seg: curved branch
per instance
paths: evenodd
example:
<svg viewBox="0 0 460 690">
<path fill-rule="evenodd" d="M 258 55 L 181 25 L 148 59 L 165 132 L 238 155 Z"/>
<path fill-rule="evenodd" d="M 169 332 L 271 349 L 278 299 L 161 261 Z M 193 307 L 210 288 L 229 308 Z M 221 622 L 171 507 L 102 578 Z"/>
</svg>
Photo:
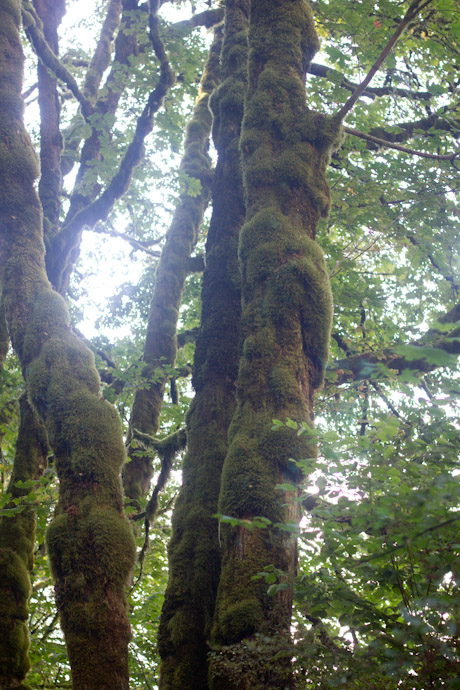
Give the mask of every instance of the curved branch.
<svg viewBox="0 0 460 690">
<path fill-rule="evenodd" d="M 144 141 L 153 128 L 155 115 L 162 105 L 165 97 L 174 82 L 175 76 L 170 66 L 158 33 L 158 25 L 153 22 L 150 33 L 152 42 L 157 56 L 160 61 L 160 77 L 156 86 L 149 96 L 142 113 L 138 118 L 134 135 L 121 162 L 118 170 L 102 194 L 95 200 L 76 213 L 62 229 L 59 235 L 55 239 L 52 256 L 48 265 L 48 270 L 55 286 L 61 293 L 65 292 L 71 271 L 78 254 L 81 233 L 86 226 L 92 228 L 99 221 L 105 221 L 113 208 L 115 202 L 125 194 L 129 187 L 135 167 L 141 162 L 144 151 Z"/>
<path fill-rule="evenodd" d="M 81 91 L 76 81 L 51 48 L 45 38 L 43 32 L 43 24 L 31 4 L 26 0 L 22 4 L 22 12 L 23 24 L 26 34 L 33 46 L 37 55 L 44 65 L 53 72 L 60 80 L 64 82 L 69 89 L 80 104 L 83 116 L 87 119 L 93 112 L 93 108 L 91 103 Z"/>
</svg>

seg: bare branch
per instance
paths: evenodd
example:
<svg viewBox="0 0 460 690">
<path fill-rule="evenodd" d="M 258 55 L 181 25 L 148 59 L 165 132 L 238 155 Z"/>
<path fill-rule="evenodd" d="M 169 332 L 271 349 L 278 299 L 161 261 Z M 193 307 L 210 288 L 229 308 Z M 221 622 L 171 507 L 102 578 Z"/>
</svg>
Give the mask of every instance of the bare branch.
<svg viewBox="0 0 460 690">
<path fill-rule="evenodd" d="M 341 360 L 337 360 L 329 365 L 328 371 L 334 374 L 333 381 L 334 385 L 341 385 L 353 381 L 359 381 L 379 377 L 383 366 L 398 374 L 407 368 L 422 372 L 429 372 L 440 366 L 427 361 L 421 354 L 420 359 L 410 360 L 399 354 L 396 349 L 391 347 L 377 352 L 366 352 L 350 356 Z M 430 347 L 443 350 L 447 353 L 454 355 L 460 354 L 460 303 L 457 303 L 450 311 L 438 318 L 438 322 L 444 324 L 453 324 L 453 330 L 446 334 L 441 334 L 434 328 L 428 330 L 420 339 L 410 342 L 409 346 Z"/>
<path fill-rule="evenodd" d="M 224 17 L 224 8 L 217 8 L 215 9 L 210 9 L 192 16 L 191 18 L 177 22 L 167 27 L 167 32 L 180 33 L 187 30 L 201 27 L 211 28 L 222 21 Z"/>
<path fill-rule="evenodd" d="M 88 227 L 87 230 L 125 240 L 127 242 L 132 246 L 135 251 L 141 251 L 153 257 L 158 258 L 161 254 L 161 250 L 152 250 L 148 248 L 145 243 L 125 233 L 119 232 L 114 229 L 111 223 L 104 224 L 104 223 L 99 222 L 92 227 Z"/>
</svg>

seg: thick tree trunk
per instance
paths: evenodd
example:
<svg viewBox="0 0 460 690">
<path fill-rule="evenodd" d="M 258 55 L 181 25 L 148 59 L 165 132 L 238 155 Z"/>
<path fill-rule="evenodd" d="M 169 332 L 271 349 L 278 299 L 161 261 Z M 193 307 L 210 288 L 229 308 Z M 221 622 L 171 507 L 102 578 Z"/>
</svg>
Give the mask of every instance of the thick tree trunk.
<svg viewBox="0 0 460 690">
<path fill-rule="evenodd" d="M 227 449 L 228 426 L 235 407 L 235 382 L 237 374 L 237 352 L 240 311 L 240 291 L 237 252 L 238 234 L 244 220 L 244 205 L 238 144 L 246 79 L 248 0 L 227 0 L 221 72 L 222 82 L 210 100 L 213 117 L 213 138 L 219 155 L 213 187 L 213 212 L 206 247 L 206 268 L 203 279 L 201 328 L 196 348 L 193 381 L 196 392 L 187 420 L 188 449 L 183 468 L 183 482 L 173 517 L 173 534 L 169 550 L 170 574 L 160 625 L 159 648 L 163 660 L 160 679 L 161 690 L 206 690 L 208 683 L 207 655 L 209 651 L 208 645 L 220 568 L 220 552 L 217 521 L 213 516 L 217 511 L 221 469 Z"/>
<path fill-rule="evenodd" d="M 211 670 L 213 690 L 279 689 L 292 687 L 289 663 L 268 661 L 263 652 L 257 653 L 257 637 L 252 652 L 241 641 L 258 633 L 274 640 L 276 648 L 289 638 L 292 598 L 297 556 L 296 539 L 282 525 L 299 522 L 300 508 L 296 489 L 277 489 L 277 485 L 296 485 L 301 477 L 291 459 L 309 458 L 313 451 L 304 437 L 298 437 L 289 428 L 273 431 L 273 419 L 312 422 L 312 400 L 314 391 L 321 385 L 328 351 L 332 310 L 331 293 L 323 256 L 314 239 L 319 218 L 329 212 L 329 192 L 325 175 L 329 153 L 338 135 L 338 126 L 327 118 L 306 110 L 305 76 L 307 67 L 319 45 L 309 4 L 303 0 L 251 0 L 249 40 L 249 80 L 241 139 L 247 217 L 240 235 L 239 252 L 242 286 L 242 348 L 238 379 L 238 405 L 230 430 L 230 447 L 223 467 L 219 513 L 240 519 L 242 523 L 234 528 L 223 526 L 223 560 L 213 628 L 213 643 L 228 647 L 215 656 Z M 252 579 L 270 565 L 285 574 L 280 578 L 283 586 L 275 596 L 268 597 L 266 581 Z M 258 515 L 270 520 L 268 529 L 248 529 L 245 525 Z"/>
<path fill-rule="evenodd" d="M 56 582 L 56 598 L 71 663 L 74 687 L 79 690 L 128 690 L 127 648 L 130 632 L 126 609 L 125 587 L 134 563 L 135 550 L 131 527 L 124 518 L 120 474 L 125 455 L 120 421 L 115 411 L 100 395 L 100 384 L 91 353 L 72 333 L 64 300 L 52 290 L 45 272 L 41 211 L 35 188 L 38 169 L 35 154 L 22 122 L 23 104 L 21 95 L 23 59 L 19 35 L 20 3 L 13 0 L 0 0 L 0 183 L 3 199 L 0 211 L 2 286 L 9 333 L 28 385 L 29 399 L 45 423 L 60 482 L 59 501 L 47 535 L 50 562 Z"/>
</svg>

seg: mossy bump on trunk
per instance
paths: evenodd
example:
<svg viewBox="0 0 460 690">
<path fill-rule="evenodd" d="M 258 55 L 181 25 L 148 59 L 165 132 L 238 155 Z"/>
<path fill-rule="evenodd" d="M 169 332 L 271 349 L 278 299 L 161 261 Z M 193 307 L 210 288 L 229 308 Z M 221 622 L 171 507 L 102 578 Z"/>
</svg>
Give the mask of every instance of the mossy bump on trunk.
<svg viewBox="0 0 460 690">
<path fill-rule="evenodd" d="M 159 649 L 162 659 L 160 686 L 161 690 L 206 690 L 208 686 L 208 646 L 220 569 L 220 551 L 217 520 L 213 517 L 217 509 L 222 464 L 226 454 L 228 428 L 235 406 L 235 382 L 237 373 L 240 290 L 237 251 L 238 236 L 245 213 L 238 142 L 243 112 L 243 103 L 246 80 L 248 0 L 227 0 L 225 7 L 224 37 L 221 60 L 222 83 L 212 95 L 210 105 L 213 115 L 213 136 L 218 158 L 213 185 L 213 213 L 206 243 L 206 267 L 203 278 L 201 327 L 196 346 L 193 381 L 196 394 L 187 418 L 188 447 L 183 468 L 183 481 L 173 516 L 173 532 L 169 549 L 170 573 L 160 624 Z"/>
<path fill-rule="evenodd" d="M 115 409 L 100 397 L 100 383 L 92 355 L 71 330 L 64 300 L 51 289 L 45 272 L 41 209 L 35 189 L 38 167 L 35 154 L 22 122 L 22 53 L 19 35 L 20 5 L 13 0 L 0 0 L 0 181 L 4 200 L 0 212 L 2 267 L 2 289 L 9 332 L 27 383 L 29 400 L 43 420 L 54 455 L 60 484 L 58 506 L 46 536 L 51 566 L 55 581 L 56 597 L 72 670 L 74 688 L 81 690 L 126 690 L 128 686 L 127 649 L 130 633 L 126 609 L 125 588 L 134 564 L 135 546 L 130 526 L 124 517 L 120 473 L 125 456 L 121 424 Z"/>
<path fill-rule="evenodd" d="M 300 483 L 301 476 L 291 459 L 311 458 L 315 450 L 305 437 L 297 437 L 291 429 L 273 430 L 273 419 L 313 422 L 313 394 L 321 385 L 327 358 L 332 315 L 332 297 L 323 254 L 315 239 L 318 220 L 329 212 L 330 197 L 325 173 L 331 150 L 340 140 L 340 126 L 333 120 L 309 111 L 306 107 L 305 79 L 307 67 L 319 46 L 311 10 L 305 0 L 252 0 L 249 36 L 249 83 L 240 143 L 248 216 L 240 234 L 239 253 L 242 287 L 242 347 L 238 378 L 238 405 L 229 433 L 230 444 L 223 470 L 218 512 L 248 521 L 262 515 L 274 524 L 299 522 L 300 512 L 297 490 L 278 490 L 276 485 Z M 259 633 L 284 640 L 289 634 L 292 599 L 297 557 L 296 540 L 289 532 L 274 526 L 264 530 L 222 526 L 223 558 L 213 630 L 213 642 L 223 650 L 215 656 L 211 670 L 212 690 L 246 690 L 254 685 L 254 675 L 228 673 L 225 668 L 233 646 Z M 255 645 L 253 666 L 262 688 L 292 688 L 289 664 L 280 663 L 278 670 L 266 666 Z M 265 580 L 252 578 L 270 564 L 284 573 L 283 580 L 288 586 L 273 597 L 267 597 Z"/>
</svg>

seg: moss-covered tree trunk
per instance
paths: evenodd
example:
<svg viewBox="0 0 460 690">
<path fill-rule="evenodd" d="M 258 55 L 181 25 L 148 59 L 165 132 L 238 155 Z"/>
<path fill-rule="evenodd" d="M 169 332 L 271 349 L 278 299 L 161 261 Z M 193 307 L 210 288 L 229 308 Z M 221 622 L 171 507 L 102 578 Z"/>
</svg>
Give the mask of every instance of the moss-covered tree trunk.
<svg viewBox="0 0 460 690">
<path fill-rule="evenodd" d="M 196 347 L 193 380 L 196 394 L 187 419 L 188 448 L 183 467 L 183 483 L 174 511 L 172 540 L 169 548 L 170 574 L 160 625 L 159 648 L 163 661 L 160 678 L 161 690 L 206 690 L 208 683 L 207 655 L 209 651 L 208 645 L 220 568 L 220 552 L 217 521 L 213 516 L 217 510 L 221 468 L 227 449 L 228 426 L 235 407 L 235 382 L 237 374 L 237 353 L 240 310 L 240 290 L 237 257 L 238 234 L 244 220 L 244 205 L 238 145 L 246 80 L 248 0 L 227 0 L 221 64 L 222 83 L 210 99 L 213 116 L 213 135 L 218 157 L 213 189 L 213 212 L 206 247 L 206 267 L 203 279 L 201 328 Z"/>
<path fill-rule="evenodd" d="M 35 189 L 38 168 L 34 151 L 23 125 L 22 76 L 23 59 L 19 35 L 20 3 L 15 0 L 0 0 L 0 183 L 3 197 L 0 209 L 0 264 L 2 268 L 2 288 L 10 337 L 21 364 L 28 387 L 29 399 L 45 423 L 60 482 L 59 499 L 55 515 L 48 529 L 47 541 L 52 571 L 55 578 L 56 599 L 72 668 L 73 686 L 79 690 L 126 690 L 128 686 L 127 647 L 130 633 L 126 610 L 125 589 L 134 561 L 134 543 L 131 529 L 124 517 L 120 473 L 125 455 L 120 421 L 113 407 L 100 398 L 100 384 L 91 353 L 72 333 L 64 300 L 51 289 L 45 272 L 41 209 Z"/>
<path fill-rule="evenodd" d="M 29 639 L 27 623 L 28 615 L 28 603 L 31 592 L 29 574 L 33 565 L 33 555 L 35 543 L 35 510 L 31 505 L 20 511 L 15 511 L 15 504 L 11 503 L 5 507 L 11 510 L 11 514 L 0 517 L 0 690 L 30 690 L 23 682 L 30 667 L 29 656 Z M 30 493 L 30 488 L 22 488 L 15 484 L 39 478 L 45 467 L 47 455 L 47 444 L 46 433 L 42 423 L 28 402 L 26 394 L 22 394 L 20 402 L 20 424 L 16 446 L 14 466 L 8 488 L 8 492 L 14 500 Z"/>
<path fill-rule="evenodd" d="M 209 108 L 209 97 L 219 80 L 219 58 L 221 38 L 216 36 L 204 69 L 199 96 L 186 132 L 183 156 L 180 169 L 190 177 L 199 180 L 201 187 L 199 194 L 192 196 L 183 193 L 179 200 L 156 271 L 154 292 L 151 300 L 143 359 L 146 364 L 143 374 L 149 385 L 136 390 L 130 421 L 130 441 L 136 437 L 136 431 L 154 437 L 159 430 L 162 405 L 166 384 L 170 377 L 169 371 L 175 366 L 177 353 L 177 328 L 181 299 L 187 276 L 193 271 L 191 254 L 197 242 L 199 230 L 209 199 L 212 174 L 211 169 L 211 160 L 208 154 L 211 125 L 211 114 Z M 123 482 L 126 495 L 135 506 L 139 508 L 139 501 L 148 491 L 153 470 L 150 451 L 141 456 L 139 446 L 133 443 L 129 462 L 124 469 Z"/>
<path fill-rule="evenodd" d="M 249 82 L 240 144 L 247 206 L 246 222 L 240 234 L 239 251 L 242 286 L 242 344 L 238 380 L 238 405 L 230 430 L 230 446 L 223 468 L 219 512 L 246 521 L 261 515 L 272 522 L 265 531 L 241 526 L 222 528 L 223 558 L 212 637 L 215 644 L 234 646 L 216 657 L 212 669 L 212 688 L 222 690 L 246 690 L 253 687 L 276 689 L 292 687 L 289 663 L 267 663 L 262 654 L 258 657 L 239 643 L 259 632 L 276 640 L 289 639 L 293 580 L 296 570 L 297 553 L 295 536 L 275 525 L 298 522 L 300 509 L 296 489 L 277 489 L 277 485 L 296 485 L 300 477 L 292 460 L 311 456 L 312 448 L 288 428 L 272 431 L 274 419 L 312 422 L 312 400 L 315 390 L 320 386 L 327 357 L 332 311 L 331 293 L 322 251 L 315 241 L 317 223 L 329 210 L 329 193 L 325 175 L 329 152 L 338 133 L 335 123 L 306 109 L 305 81 L 308 64 L 319 46 L 310 7 L 306 0 L 251 0 L 249 43 Z M 270 564 L 284 573 L 283 587 L 274 597 L 268 597 L 266 581 L 251 579 Z"/>
</svg>

